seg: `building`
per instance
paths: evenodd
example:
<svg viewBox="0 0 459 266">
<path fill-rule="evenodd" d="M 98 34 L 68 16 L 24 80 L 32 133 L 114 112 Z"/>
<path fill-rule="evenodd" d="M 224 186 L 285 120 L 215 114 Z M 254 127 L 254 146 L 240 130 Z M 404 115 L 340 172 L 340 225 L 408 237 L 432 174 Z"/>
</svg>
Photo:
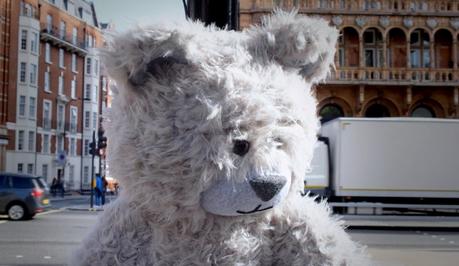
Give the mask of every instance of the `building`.
<svg viewBox="0 0 459 266">
<path fill-rule="evenodd" d="M 90 189 L 91 157 L 89 153 L 89 144 L 92 140 L 93 131 L 98 132 L 101 106 L 101 85 L 103 78 L 99 70 L 99 59 L 95 48 L 102 45 L 103 41 L 93 3 L 85 0 L 16 0 L 12 3 L 18 3 L 13 8 L 19 15 L 10 19 L 18 22 L 16 30 L 11 27 L 10 41 L 9 71 L 18 74 L 9 76 L 7 117 L 8 141 L 6 152 L 6 165 L 5 170 L 13 172 L 24 172 L 43 176 L 49 183 L 54 176 L 63 181 L 68 189 Z M 98 162 L 96 157 L 96 167 Z"/>
<path fill-rule="evenodd" d="M 259 23 L 261 16 L 268 14 L 276 7 L 288 10 L 296 8 L 303 14 L 323 17 L 340 30 L 340 34 L 335 62 L 336 68 L 326 83 L 318 85 L 315 89 L 319 104 L 318 109 L 323 121 L 340 116 L 373 117 L 388 117 L 405 116 L 451 118 L 459 118 L 459 57 L 458 53 L 459 21 L 459 1 L 415 0 L 253 0 L 240 0 L 240 28 L 245 28 L 254 23 Z"/>
</svg>

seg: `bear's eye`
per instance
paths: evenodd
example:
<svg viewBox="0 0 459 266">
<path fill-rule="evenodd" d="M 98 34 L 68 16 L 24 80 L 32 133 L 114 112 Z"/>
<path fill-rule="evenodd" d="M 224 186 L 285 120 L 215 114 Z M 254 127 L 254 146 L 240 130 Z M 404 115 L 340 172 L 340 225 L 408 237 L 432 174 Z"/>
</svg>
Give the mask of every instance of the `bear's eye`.
<svg viewBox="0 0 459 266">
<path fill-rule="evenodd" d="M 236 154 L 240 156 L 243 156 L 248 153 L 248 152 L 250 148 L 250 143 L 246 140 L 236 140 L 234 141 L 233 152 Z"/>
</svg>

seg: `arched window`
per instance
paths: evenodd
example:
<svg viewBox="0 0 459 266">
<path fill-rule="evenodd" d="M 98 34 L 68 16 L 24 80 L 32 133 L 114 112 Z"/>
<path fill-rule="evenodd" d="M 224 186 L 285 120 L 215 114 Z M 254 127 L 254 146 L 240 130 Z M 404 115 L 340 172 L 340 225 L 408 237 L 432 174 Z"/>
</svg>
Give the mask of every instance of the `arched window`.
<svg viewBox="0 0 459 266">
<path fill-rule="evenodd" d="M 343 117 L 344 115 L 343 109 L 338 105 L 336 104 L 326 104 L 326 105 L 322 107 L 319 113 L 319 115 L 321 118 L 321 123 L 324 123 L 328 121 L 332 120 L 339 117 Z"/>
<path fill-rule="evenodd" d="M 388 108 L 383 105 L 379 104 L 374 104 L 369 107 L 368 108 L 365 113 L 365 117 L 370 117 L 374 118 L 379 117 L 389 117 L 391 116 L 389 111 Z"/>
<path fill-rule="evenodd" d="M 412 68 L 426 68 L 430 67 L 430 41 L 429 34 L 423 29 L 417 29 L 411 33 L 410 42 L 410 60 Z"/>
<path fill-rule="evenodd" d="M 411 116 L 414 117 L 427 117 L 427 118 L 431 117 L 436 117 L 436 116 L 433 110 L 429 107 L 425 105 L 420 105 L 414 109 L 411 113 Z"/>
<path fill-rule="evenodd" d="M 365 65 L 367 67 L 381 67 L 383 59 L 383 44 L 382 35 L 380 31 L 376 28 L 368 28 L 363 34 L 364 45 Z"/>
</svg>

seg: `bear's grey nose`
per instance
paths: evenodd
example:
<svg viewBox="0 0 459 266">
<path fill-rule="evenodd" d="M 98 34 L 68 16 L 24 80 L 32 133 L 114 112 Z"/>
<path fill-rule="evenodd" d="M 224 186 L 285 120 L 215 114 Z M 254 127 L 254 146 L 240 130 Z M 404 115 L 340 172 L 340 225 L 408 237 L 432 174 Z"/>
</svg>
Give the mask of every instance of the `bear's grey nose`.
<svg viewBox="0 0 459 266">
<path fill-rule="evenodd" d="M 286 183 L 286 179 L 283 177 L 274 177 L 276 178 L 268 179 L 257 179 L 249 180 L 249 182 L 252 188 L 260 199 L 265 202 L 271 200 L 283 187 Z"/>
</svg>

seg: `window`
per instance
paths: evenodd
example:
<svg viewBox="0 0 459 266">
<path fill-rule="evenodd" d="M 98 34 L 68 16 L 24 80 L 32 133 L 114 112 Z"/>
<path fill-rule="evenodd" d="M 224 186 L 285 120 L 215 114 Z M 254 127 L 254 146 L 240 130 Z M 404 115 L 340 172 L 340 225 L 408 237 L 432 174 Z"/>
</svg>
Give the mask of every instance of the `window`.
<svg viewBox="0 0 459 266">
<path fill-rule="evenodd" d="M 19 130 L 18 133 L 18 144 L 17 148 L 20 152 L 21 151 L 24 149 L 24 134 L 25 134 L 24 130 Z"/>
<path fill-rule="evenodd" d="M 48 166 L 47 164 L 43 164 L 42 167 L 42 177 L 43 177 L 45 182 L 47 182 L 48 178 Z"/>
<path fill-rule="evenodd" d="M 89 168 L 88 166 L 84 166 L 83 171 L 83 183 L 89 185 Z"/>
<path fill-rule="evenodd" d="M 75 53 L 73 53 L 72 56 L 72 70 L 73 72 L 77 72 L 77 58 Z"/>
<path fill-rule="evenodd" d="M 33 174 L 33 164 L 27 164 L 27 174 Z"/>
<path fill-rule="evenodd" d="M 21 163 L 20 162 L 17 166 L 17 172 L 19 173 L 23 173 L 23 164 Z"/>
<path fill-rule="evenodd" d="M 339 105 L 335 104 L 326 104 L 326 105 L 322 107 L 319 113 L 321 123 L 324 123 L 328 121 L 332 120 L 336 118 L 344 116 L 344 113 L 342 109 Z"/>
<path fill-rule="evenodd" d="M 29 151 L 33 151 L 35 150 L 34 146 L 35 142 L 35 132 L 33 131 L 29 131 L 28 140 L 28 149 Z"/>
<path fill-rule="evenodd" d="M 90 140 L 86 139 L 84 141 L 84 155 L 87 156 L 89 155 L 89 141 Z"/>
<path fill-rule="evenodd" d="M 94 101 L 97 102 L 98 100 L 98 87 L 99 86 L 95 85 L 94 90 Z"/>
<path fill-rule="evenodd" d="M 45 60 L 47 63 L 51 63 L 51 50 L 50 45 L 49 43 L 45 43 Z"/>
<path fill-rule="evenodd" d="M 31 119 L 35 119 L 36 113 L 36 98 L 34 97 L 29 97 L 29 118 Z"/>
<path fill-rule="evenodd" d="M 77 107 L 70 107 L 70 130 L 73 134 L 74 133 L 77 131 L 77 111 L 78 113 Z"/>
<path fill-rule="evenodd" d="M 76 99 L 76 78 L 75 75 L 73 80 L 71 80 L 71 98 Z"/>
<path fill-rule="evenodd" d="M 339 66 L 342 67 L 344 66 L 345 62 L 345 53 L 344 48 L 339 48 L 338 53 Z"/>
<path fill-rule="evenodd" d="M 85 113 L 84 124 L 85 128 L 89 128 L 90 124 L 90 113 L 89 111 L 85 111 Z"/>
<path fill-rule="evenodd" d="M 93 47 L 93 37 L 92 35 L 88 35 L 87 38 L 87 47 L 89 48 Z"/>
<path fill-rule="evenodd" d="M 427 68 L 430 66 L 430 42 L 428 33 L 424 29 L 420 29 L 412 32 L 410 36 L 410 62 L 412 68 L 418 68 L 422 67 Z"/>
<path fill-rule="evenodd" d="M 30 73 L 30 82 L 32 85 L 36 85 L 37 81 L 37 66 L 38 65 L 34 64 L 29 65 L 31 66 Z"/>
<path fill-rule="evenodd" d="M 27 41 L 28 31 L 26 30 L 21 30 L 21 40 L 20 44 L 21 50 L 27 50 Z"/>
<path fill-rule="evenodd" d="M 69 152 L 71 156 L 76 156 L 76 139 L 74 138 L 70 138 L 70 148 Z"/>
<path fill-rule="evenodd" d="M 19 116 L 25 116 L 26 100 L 26 96 L 22 96 L 22 94 L 19 98 Z"/>
<path fill-rule="evenodd" d="M 73 27 L 72 34 L 72 42 L 73 44 L 77 44 L 77 41 L 78 31 L 76 27 Z"/>
<path fill-rule="evenodd" d="M 373 30 L 369 30 L 365 31 L 363 37 L 365 45 L 366 44 L 375 44 L 375 31 Z"/>
<path fill-rule="evenodd" d="M 64 51 L 61 47 L 61 49 L 59 49 L 59 65 L 61 68 L 65 68 L 64 63 Z"/>
<path fill-rule="evenodd" d="M 57 146 L 56 144 L 57 149 L 57 153 L 58 152 L 64 151 L 64 139 L 62 135 L 58 135 L 56 139 L 57 141 Z"/>
<path fill-rule="evenodd" d="M 42 153 L 49 153 L 50 151 L 50 145 L 49 147 L 50 139 L 50 135 L 46 134 L 43 134 L 43 140 Z"/>
<path fill-rule="evenodd" d="M 20 82 L 21 82 L 25 83 L 26 81 L 26 64 L 25 62 L 21 62 L 20 65 Z"/>
<path fill-rule="evenodd" d="M 436 117 L 435 114 L 435 112 L 429 107 L 423 104 L 421 104 L 412 111 L 411 116 L 414 117 L 424 117 L 431 118 Z"/>
<path fill-rule="evenodd" d="M 97 75 L 98 75 L 99 70 L 98 69 L 99 67 L 98 60 L 95 59 L 94 62 L 94 74 Z"/>
<path fill-rule="evenodd" d="M 74 184 L 74 165 L 70 165 L 69 168 L 69 184 L 72 185 Z"/>
<path fill-rule="evenodd" d="M 91 73 L 91 67 L 92 63 L 91 58 L 87 58 L 86 63 L 86 74 L 90 75 Z"/>
<path fill-rule="evenodd" d="M 85 93 L 85 100 L 90 100 L 91 98 L 91 86 L 90 84 L 86 84 Z"/>
<path fill-rule="evenodd" d="M 50 72 L 46 71 L 45 73 L 44 80 L 44 90 L 48 92 L 51 92 L 50 87 Z"/>
<path fill-rule="evenodd" d="M 49 101 L 44 101 L 43 104 L 43 128 L 46 129 L 50 129 L 51 127 L 51 102 Z"/>
<path fill-rule="evenodd" d="M 58 81 L 58 91 L 59 95 L 63 95 L 64 93 L 64 87 L 63 89 L 64 82 L 64 78 L 61 74 L 61 76 L 59 76 Z"/>
<path fill-rule="evenodd" d="M 96 129 L 97 127 L 97 112 L 93 112 L 93 120 L 92 118 L 93 122 L 93 129 Z"/>
<path fill-rule="evenodd" d="M 61 39 L 65 39 L 66 31 L 66 23 L 63 21 L 60 22 L 60 27 L 59 31 L 60 37 Z"/>
<path fill-rule="evenodd" d="M 34 53 L 38 53 L 38 34 L 36 32 L 32 32 L 31 45 L 31 51 Z"/>
<path fill-rule="evenodd" d="M 63 5 L 65 10 L 68 11 L 68 0 L 63 0 Z"/>
<path fill-rule="evenodd" d="M 64 130 L 65 114 L 65 106 L 63 104 L 59 104 L 58 106 L 57 113 L 57 120 L 58 118 L 57 125 L 57 129 L 62 131 Z"/>
<path fill-rule="evenodd" d="M 47 15 L 47 23 L 46 28 L 48 33 L 51 33 L 52 31 L 53 17 L 51 15 Z"/>
</svg>

